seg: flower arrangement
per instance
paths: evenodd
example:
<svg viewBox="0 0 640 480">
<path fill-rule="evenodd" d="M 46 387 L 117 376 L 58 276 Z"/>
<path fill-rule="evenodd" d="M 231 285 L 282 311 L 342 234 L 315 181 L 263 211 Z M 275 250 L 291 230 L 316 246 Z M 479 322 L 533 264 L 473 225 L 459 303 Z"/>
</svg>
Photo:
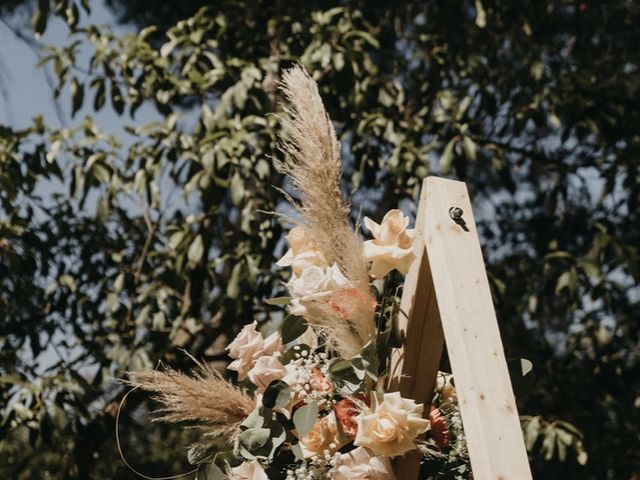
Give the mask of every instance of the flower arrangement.
<svg viewBox="0 0 640 480">
<path fill-rule="evenodd" d="M 405 275 L 415 258 L 414 246 L 417 234 L 408 227 L 409 219 L 398 210 L 389 211 L 379 223 L 364 217 L 364 223 L 373 238 L 365 241 L 350 222 L 350 205 L 344 200 L 340 187 L 342 169 L 339 143 L 313 80 L 301 67 L 293 67 L 283 75 L 283 91 L 288 102 L 285 108 L 282 170 L 287 174 L 299 197 L 295 200 L 283 192 L 301 217 L 287 235 L 288 249 L 277 265 L 292 272 L 286 287 L 290 295 L 269 301 L 286 309 L 277 331 L 267 331 L 255 322 L 244 327 L 228 346 L 229 371 L 235 372 L 235 383 L 204 365 L 191 377 L 173 370 L 132 373 L 130 384 L 152 393 L 162 406 L 156 415 L 160 421 L 193 423 L 201 435 L 189 452 L 189 459 L 220 478 L 241 479 L 395 479 L 391 460 L 419 448 L 428 458 L 445 449 L 454 437 L 437 406 L 425 413 L 423 405 L 386 388 L 391 347 L 400 346 L 393 329 L 393 320 L 399 313 L 397 298 L 387 290 L 385 279 L 393 270 Z M 440 386 L 439 396 L 444 399 L 446 386 Z"/>
</svg>

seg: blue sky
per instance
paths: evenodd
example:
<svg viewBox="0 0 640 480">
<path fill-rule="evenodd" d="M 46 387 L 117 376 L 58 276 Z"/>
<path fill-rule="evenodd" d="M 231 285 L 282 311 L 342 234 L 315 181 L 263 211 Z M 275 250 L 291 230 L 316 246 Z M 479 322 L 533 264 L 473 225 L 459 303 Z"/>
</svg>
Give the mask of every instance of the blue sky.
<svg viewBox="0 0 640 480">
<path fill-rule="evenodd" d="M 18 38 L 5 22 L 15 26 L 21 25 L 23 19 L 15 18 L 0 22 L 0 124 L 19 129 L 29 125 L 33 117 L 39 114 L 43 115 L 46 124 L 53 128 L 71 126 L 80 122 L 85 115 L 92 115 L 99 127 L 112 133 L 121 133 L 123 126 L 135 123 L 127 116 L 119 117 L 107 106 L 97 113 L 92 111 L 93 92 L 85 88 L 85 103 L 87 107 L 78 112 L 73 120 L 70 116 L 70 98 L 67 91 L 63 91 L 57 101 L 53 97 L 53 87 L 48 84 L 45 72 L 42 67 L 37 67 L 38 57 L 37 47 L 31 47 L 24 41 Z M 42 44 L 51 44 L 59 47 L 64 46 L 73 41 L 65 24 L 57 18 L 50 18 L 47 29 L 41 39 L 35 40 L 29 28 L 19 28 L 20 32 Z M 135 30 L 130 26 L 114 25 L 114 17 L 109 9 L 101 1 L 91 2 L 93 12 L 87 17 L 82 11 L 81 24 L 109 24 L 116 34 L 122 34 Z M 144 104 L 136 113 L 135 124 L 146 123 L 159 118 L 153 107 Z M 86 65 L 90 54 L 85 51 L 79 62 L 80 65 Z M 51 71 L 50 77 L 55 83 L 55 77 Z M 56 114 L 56 104 L 60 114 Z M 122 138 L 123 143 L 127 143 L 126 138 Z"/>
</svg>

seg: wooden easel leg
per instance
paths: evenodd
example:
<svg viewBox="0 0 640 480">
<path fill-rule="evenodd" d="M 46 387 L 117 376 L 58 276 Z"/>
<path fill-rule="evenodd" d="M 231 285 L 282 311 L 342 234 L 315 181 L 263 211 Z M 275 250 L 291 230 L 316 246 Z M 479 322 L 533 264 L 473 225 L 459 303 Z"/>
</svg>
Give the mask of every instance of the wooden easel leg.
<svg viewBox="0 0 640 480">
<path fill-rule="evenodd" d="M 499 331 L 471 205 L 465 183 L 430 177 L 423 184 L 416 225 L 422 240 L 417 248 L 422 256 L 407 275 L 401 304 L 409 319 L 399 323 L 406 333 L 404 351 L 392 356 L 393 385 L 398 386 L 403 395 L 428 404 L 435 384 L 444 335 L 454 377 L 474 478 L 478 480 L 527 480 L 532 478 Z M 411 462 L 411 457 L 398 461 L 396 466 L 402 479 L 416 478 L 417 469 L 405 470 Z"/>
</svg>

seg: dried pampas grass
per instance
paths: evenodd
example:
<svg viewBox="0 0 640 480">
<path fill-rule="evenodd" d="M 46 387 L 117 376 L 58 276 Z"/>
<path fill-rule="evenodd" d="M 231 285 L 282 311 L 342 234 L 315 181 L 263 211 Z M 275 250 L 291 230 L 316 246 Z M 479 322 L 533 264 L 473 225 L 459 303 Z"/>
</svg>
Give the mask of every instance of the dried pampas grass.
<svg viewBox="0 0 640 480">
<path fill-rule="evenodd" d="M 162 405 L 155 413 L 153 420 L 171 423 L 189 422 L 200 432 L 201 438 L 196 442 L 195 446 L 210 446 L 212 439 L 224 443 L 233 445 L 239 431 L 239 425 L 256 407 L 256 401 L 226 380 L 217 372 L 198 362 L 199 369 L 190 376 L 172 369 L 161 371 L 135 372 L 129 373 L 133 379 L 126 382 L 130 385 L 152 393 L 154 399 Z"/>
<path fill-rule="evenodd" d="M 355 228 L 350 224 L 350 205 L 345 201 L 341 189 L 342 166 L 340 156 L 340 145 L 330 120 L 321 100 L 316 83 L 301 66 L 296 66 L 283 73 L 282 89 L 288 102 L 282 122 L 285 137 L 280 145 L 285 157 L 282 169 L 289 177 L 299 196 L 299 203 L 288 198 L 300 214 L 304 224 L 312 234 L 318 248 L 329 264 L 337 263 L 340 269 L 362 296 L 371 297 L 368 284 L 368 265 L 363 253 L 363 242 Z M 348 318 L 337 318 L 337 323 L 322 321 L 323 325 L 316 325 L 328 334 L 330 344 L 340 336 L 346 335 L 354 338 L 343 338 L 337 343 L 358 344 L 360 349 L 376 333 L 372 314 L 358 315 Z M 313 317 L 308 322 L 315 326 Z"/>
</svg>

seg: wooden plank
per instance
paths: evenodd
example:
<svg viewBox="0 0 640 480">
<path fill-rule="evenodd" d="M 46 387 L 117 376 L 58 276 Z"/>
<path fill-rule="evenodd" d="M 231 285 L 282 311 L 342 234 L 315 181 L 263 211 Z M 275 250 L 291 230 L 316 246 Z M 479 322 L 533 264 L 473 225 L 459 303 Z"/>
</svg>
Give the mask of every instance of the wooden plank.
<svg viewBox="0 0 640 480">
<path fill-rule="evenodd" d="M 464 183 L 431 177 L 422 185 L 426 191 L 424 237 L 443 330 L 456 387 L 474 478 L 478 480 L 524 480 L 532 478 L 502 344 L 468 192 Z M 459 207 L 462 211 L 462 222 L 456 223 L 450 216 L 450 207 Z"/>
<path fill-rule="evenodd" d="M 401 301 L 401 313 L 398 319 L 398 326 L 404 341 L 404 348 L 392 350 L 389 387 L 393 390 L 399 390 L 403 397 L 413 399 L 424 404 L 424 417 L 428 416 L 432 394 L 435 387 L 439 365 L 442 354 L 444 339 L 423 236 L 425 216 L 426 191 L 423 187 L 416 220 L 416 233 L 418 237 L 414 245 L 416 258 L 406 276 Z M 420 458 L 416 452 L 396 459 L 394 467 L 398 479 L 414 479 L 418 477 Z"/>
<path fill-rule="evenodd" d="M 416 251 L 419 257 L 406 277 L 401 306 L 410 319 L 400 318 L 400 327 L 406 335 L 404 347 L 393 354 L 391 387 L 399 388 L 403 395 L 425 403 L 425 416 L 435 383 L 444 334 L 455 381 L 474 478 L 478 480 L 528 480 L 531 475 L 488 282 L 468 193 L 464 183 L 431 177 L 424 181 L 415 228 L 421 236 Z M 414 455 L 398 459 L 394 465 L 399 479 L 418 478 L 418 458 Z M 457 224 L 450 216 L 450 207 L 459 207 L 463 213 Z"/>
</svg>

